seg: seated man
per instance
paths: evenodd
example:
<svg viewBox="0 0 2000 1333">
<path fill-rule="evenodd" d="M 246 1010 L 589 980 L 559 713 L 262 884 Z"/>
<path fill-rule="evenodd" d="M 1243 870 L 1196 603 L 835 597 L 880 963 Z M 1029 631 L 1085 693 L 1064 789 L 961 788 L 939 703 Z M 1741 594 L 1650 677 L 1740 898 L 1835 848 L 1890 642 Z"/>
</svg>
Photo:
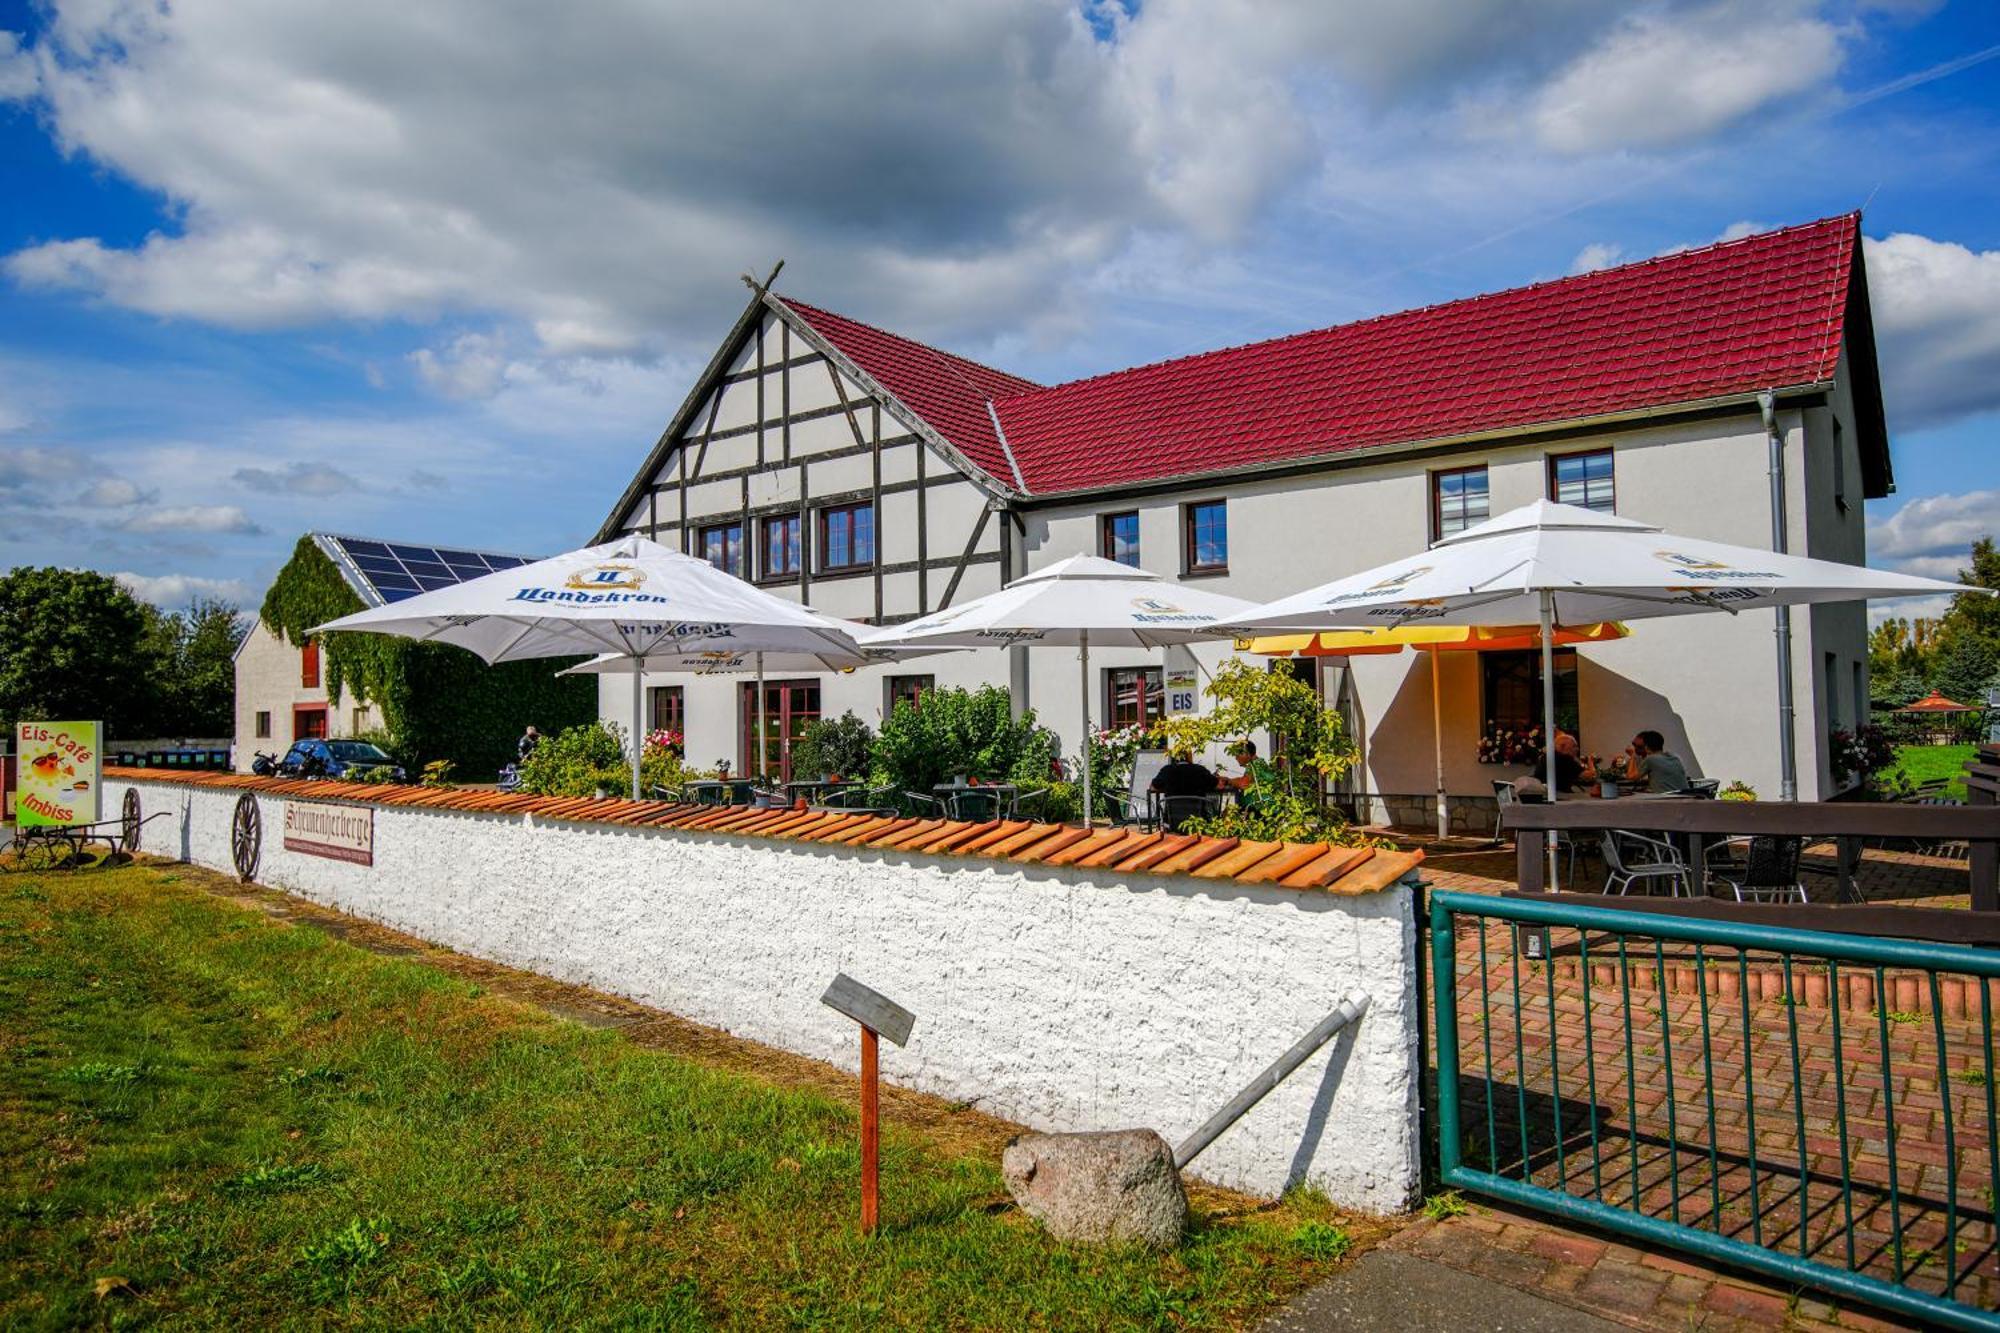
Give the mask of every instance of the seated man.
<svg viewBox="0 0 2000 1333">
<path fill-rule="evenodd" d="M 1582 784 L 1584 776 L 1584 766 L 1580 758 L 1577 737 L 1558 728 L 1555 739 L 1555 766 L 1557 782 L 1559 792 L 1572 792 Z"/>
<path fill-rule="evenodd" d="M 1162 798 L 1177 797 L 1204 797 L 1214 793 L 1218 784 L 1215 774 L 1203 765 L 1194 762 L 1189 749 L 1181 748 L 1171 752 L 1170 762 L 1161 768 L 1150 783 L 1150 790 Z M 1193 801 L 1177 801 L 1171 810 L 1162 805 L 1163 821 L 1169 832 L 1178 832 L 1181 823 L 1198 813 Z"/>
<path fill-rule="evenodd" d="M 1231 746 L 1230 753 L 1243 771 L 1238 775 L 1219 778 L 1222 784 L 1239 790 L 1238 805 L 1247 810 L 1259 809 L 1261 801 L 1255 790 L 1260 785 L 1267 787 L 1275 783 L 1276 771 L 1267 763 L 1259 758 L 1256 743 L 1246 738 Z"/>
<path fill-rule="evenodd" d="M 1688 790 L 1688 777 L 1683 761 L 1665 750 L 1664 737 L 1657 730 L 1645 730 L 1637 734 L 1627 752 L 1621 776 L 1623 780 L 1643 783 L 1645 792 L 1656 794 L 1680 792 Z M 1615 769 L 1618 761 L 1607 767 Z"/>
</svg>

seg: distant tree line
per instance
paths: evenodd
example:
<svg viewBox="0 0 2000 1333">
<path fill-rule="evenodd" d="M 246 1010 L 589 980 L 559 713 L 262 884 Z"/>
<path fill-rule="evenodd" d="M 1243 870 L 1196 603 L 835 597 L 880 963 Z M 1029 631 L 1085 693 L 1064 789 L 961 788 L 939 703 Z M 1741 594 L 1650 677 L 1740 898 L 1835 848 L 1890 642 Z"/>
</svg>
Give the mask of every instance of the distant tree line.
<svg viewBox="0 0 2000 1333">
<path fill-rule="evenodd" d="M 180 610 L 166 612 L 138 599 L 109 576 L 97 572 L 23 566 L 0 575 L 0 725 L 9 736 L 18 720 L 54 719 L 102 720 L 112 740 L 166 737 L 229 737 L 234 731 L 234 654 L 247 629 L 238 607 L 221 599 L 197 598 Z"/>
<path fill-rule="evenodd" d="M 1967 592 L 1956 596 L 1942 618 L 1885 619 L 1870 636 L 1870 699 L 1877 707 L 1894 708 L 1905 706 L 1935 690 L 1956 702 L 1983 707 L 1988 689 L 2000 682 L 2000 597 Z M 1990 535 L 1973 542 L 1970 567 L 1961 571 L 1959 581 L 1973 587 L 2000 589 L 2000 552 Z"/>
</svg>

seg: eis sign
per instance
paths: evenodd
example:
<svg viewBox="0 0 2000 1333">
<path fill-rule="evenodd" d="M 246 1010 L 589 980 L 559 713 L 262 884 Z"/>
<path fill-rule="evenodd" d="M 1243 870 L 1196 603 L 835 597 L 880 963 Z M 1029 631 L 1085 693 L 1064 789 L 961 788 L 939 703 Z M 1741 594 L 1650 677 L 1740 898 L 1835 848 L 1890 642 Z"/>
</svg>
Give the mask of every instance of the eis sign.
<svg viewBox="0 0 2000 1333">
<path fill-rule="evenodd" d="M 97 722 L 24 722 L 17 724 L 18 789 L 14 815 L 18 826 L 70 826 L 97 822 L 100 817 L 102 724 Z"/>
</svg>

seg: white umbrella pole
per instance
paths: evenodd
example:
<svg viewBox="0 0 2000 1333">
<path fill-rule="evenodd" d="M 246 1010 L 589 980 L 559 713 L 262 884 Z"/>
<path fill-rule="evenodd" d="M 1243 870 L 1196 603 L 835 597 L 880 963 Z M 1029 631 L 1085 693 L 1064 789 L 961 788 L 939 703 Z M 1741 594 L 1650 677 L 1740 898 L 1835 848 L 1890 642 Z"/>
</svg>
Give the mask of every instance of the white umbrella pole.
<svg viewBox="0 0 2000 1333">
<path fill-rule="evenodd" d="M 1086 829 L 1092 827 L 1092 745 L 1090 715 L 1090 687 L 1088 630 L 1079 632 L 1083 774 L 1083 822 Z"/>
<path fill-rule="evenodd" d="M 1554 625 L 1553 590 L 1543 589 L 1540 594 L 1540 628 L 1544 715 L 1545 778 L 1548 799 L 1552 804 L 1558 797 L 1555 738 L 1556 734 L 1555 701 L 1556 696 L 1553 669 L 1553 629 Z M 1558 887 L 1556 878 L 1557 856 L 1557 834 L 1552 830 L 1545 834 L 1548 859 L 1548 886 L 1552 892 Z"/>
<path fill-rule="evenodd" d="M 634 663 L 632 694 L 632 728 L 629 739 L 631 757 L 632 799 L 641 800 L 641 758 L 643 742 L 642 722 L 643 718 L 643 657 Z"/>
<path fill-rule="evenodd" d="M 1437 829 L 1438 839 L 1443 840 L 1449 836 L 1449 824 L 1442 740 L 1440 685 L 1439 674 L 1441 655 L 1434 650 L 1429 653 L 1433 704 Z"/>
<path fill-rule="evenodd" d="M 757 776 L 760 781 L 768 775 L 768 726 L 765 683 L 763 665 L 763 654 L 759 651 L 755 654 L 757 709 L 757 741 L 756 750 Z"/>
</svg>

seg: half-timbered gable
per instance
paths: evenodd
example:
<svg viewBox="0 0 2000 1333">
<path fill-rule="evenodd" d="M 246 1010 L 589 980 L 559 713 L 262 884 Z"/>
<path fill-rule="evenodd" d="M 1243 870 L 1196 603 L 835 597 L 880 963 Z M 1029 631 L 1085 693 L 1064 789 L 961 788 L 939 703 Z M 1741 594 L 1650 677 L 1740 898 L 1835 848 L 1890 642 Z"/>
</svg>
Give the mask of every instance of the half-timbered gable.
<svg viewBox="0 0 2000 1333">
<path fill-rule="evenodd" d="M 1018 531 L 1001 516 L 1019 492 L 991 423 L 962 445 L 946 438 L 929 417 L 943 418 L 962 441 L 967 433 L 946 399 L 972 364 L 873 329 L 868 358 L 888 367 L 883 377 L 923 404 L 926 417 L 816 327 L 831 322 L 851 346 L 864 326 L 760 292 L 744 313 L 599 534 L 639 531 L 692 554 L 716 559 L 744 577 L 774 590 L 795 589 L 801 599 L 834 615 L 878 622 L 909 618 L 998 588 Z M 924 375 L 949 381 L 944 396 L 892 365 L 896 355 L 924 360 Z M 992 387 L 1029 388 L 1029 382 L 978 367 Z"/>
</svg>

